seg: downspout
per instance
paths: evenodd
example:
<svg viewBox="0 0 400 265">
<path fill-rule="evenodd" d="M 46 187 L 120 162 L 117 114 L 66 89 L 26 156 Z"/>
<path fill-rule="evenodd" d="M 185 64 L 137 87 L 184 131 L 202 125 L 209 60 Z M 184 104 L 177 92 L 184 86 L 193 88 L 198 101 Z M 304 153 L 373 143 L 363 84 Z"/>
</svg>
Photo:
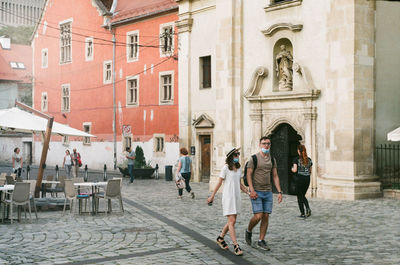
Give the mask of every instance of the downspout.
<svg viewBox="0 0 400 265">
<path fill-rule="evenodd" d="M 113 152 L 114 157 L 113 162 L 114 160 L 114 170 L 118 169 L 117 168 L 117 158 L 116 154 L 117 150 L 116 135 L 116 89 L 115 84 L 116 76 L 115 67 L 115 63 L 116 45 L 115 30 L 113 30 L 110 22 L 109 27 L 109 28 L 112 34 L 113 52 L 112 65 L 113 79 L 112 83 L 113 83 L 113 131 L 113 148 L 114 154 Z M 113 0 L 113 2 L 110 11 L 111 14 L 114 15 L 117 6 L 118 0 Z"/>
<path fill-rule="evenodd" d="M 118 169 L 117 168 L 117 162 L 116 151 L 117 147 L 116 142 L 116 92 L 115 81 L 116 77 L 115 68 L 115 59 L 116 47 L 115 30 L 112 30 L 112 34 L 113 52 L 112 66 L 113 76 L 113 135 L 114 155 L 114 170 Z"/>
</svg>

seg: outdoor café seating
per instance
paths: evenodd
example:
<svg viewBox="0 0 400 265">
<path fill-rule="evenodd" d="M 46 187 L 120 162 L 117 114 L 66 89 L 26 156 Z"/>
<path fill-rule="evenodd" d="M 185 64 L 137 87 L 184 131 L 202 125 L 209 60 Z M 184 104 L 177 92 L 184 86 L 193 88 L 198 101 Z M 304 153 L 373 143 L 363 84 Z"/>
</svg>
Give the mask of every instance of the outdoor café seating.
<svg viewBox="0 0 400 265">
<path fill-rule="evenodd" d="M 112 211 L 111 199 L 118 199 L 120 204 L 120 208 L 121 212 L 125 212 L 124 211 L 121 192 L 121 179 L 117 178 L 119 179 L 114 179 L 108 180 L 106 188 L 105 193 L 97 193 L 95 194 L 96 204 L 96 213 L 98 212 L 99 206 L 99 199 L 105 199 L 107 202 L 107 208 L 106 215 L 108 211 L 110 214 Z"/>
<path fill-rule="evenodd" d="M 10 199 L 4 199 L 3 202 L 4 203 L 6 209 L 6 206 L 10 206 L 10 215 L 11 223 L 13 223 L 13 207 L 14 205 L 19 206 L 19 205 L 23 206 L 28 205 L 30 222 L 31 221 L 31 217 L 30 196 L 30 183 L 24 182 L 16 182 L 14 187 L 14 191 L 12 192 L 11 197 Z M 4 209 L 2 217 L 2 222 L 4 222 L 5 213 L 5 209 Z M 26 211 L 24 206 L 25 217 L 26 219 Z"/>
<path fill-rule="evenodd" d="M 65 213 L 67 200 L 71 201 L 70 202 L 70 213 L 73 214 L 75 213 L 76 203 L 78 200 L 85 199 L 85 210 L 86 212 L 86 208 L 87 200 L 91 197 L 87 194 L 79 194 L 74 186 L 74 183 L 72 179 L 66 179 L 65 182 L 64 190 L 65 198 L 63 210 L 63 216 Z"/>
</svg>

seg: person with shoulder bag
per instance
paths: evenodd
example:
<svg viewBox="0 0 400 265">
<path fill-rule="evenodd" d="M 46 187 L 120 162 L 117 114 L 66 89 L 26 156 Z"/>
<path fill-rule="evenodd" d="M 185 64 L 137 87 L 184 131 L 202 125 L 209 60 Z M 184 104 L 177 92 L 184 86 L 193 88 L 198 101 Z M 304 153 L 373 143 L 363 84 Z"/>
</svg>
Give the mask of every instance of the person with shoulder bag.
<svg viewBox="0 0 400 265">
<path fill-rule="evenodd" d="M 311 210 L 307 198 L 304 196 L 307 192 L 310 182 L 310 177 L 312 170 L 312 160 L 307 155 L 306 149 L 304 145 L 299 145 L 297 149 L 299 156 L 293 160 L 292 172 L 296 174 L 295 179 L 297 200 L 300 211 L 300 218 L 306 218 L 311 216 Z M 304 207 L 306 208 L 306 212 L 304 211 Z"/>
<path fill-rule="evenodd" d="M 191 188 L 189 182 L 190 182 L 191 174 L 192 163 L 191 159 L 188 155 L 188 150 L 184 147 L 180 149 L 180 156 L 176 172 L 176 184 L 178 188 L 178 199 L 182 199 L 183 191 L 185 188 L 187 192 L 190 193 L 192 199 L 196 198 L 195 197 L 194 193 Z M 182 177 L 183 179 L 185 184 L 184 186 L 181 182 L 180 184 Z"/>
<path fill-rule="evenodd" d="M 252 245 L 252 230 L 261 220 L 259 239 L 257 243 L 259 248 L 269 251 L 270 249 L 265 240 L 269 222 L 269 215 L 272 213 L 273 199 L 271 177 L 272 174 L 272 180 L 278 192 L 278 203 L 282 202 L 282 195 L 279 178 L 277 170 L 277 163 L 270 153 L 271 143 L 271 138 L 264 136 L 259 140 L 260 151 L 255 155 L 256 159 L 250 159 L 246 167 L 247 172 L 246 177 L 249 189 L 249 195 L 250 195 L 253 212 L 253 216 L 249 222 L 247 229 L 245 232 L 245 240 L 248 245 Z M 253 163 L 257 160 L 257 164 Z"/>
</svg>

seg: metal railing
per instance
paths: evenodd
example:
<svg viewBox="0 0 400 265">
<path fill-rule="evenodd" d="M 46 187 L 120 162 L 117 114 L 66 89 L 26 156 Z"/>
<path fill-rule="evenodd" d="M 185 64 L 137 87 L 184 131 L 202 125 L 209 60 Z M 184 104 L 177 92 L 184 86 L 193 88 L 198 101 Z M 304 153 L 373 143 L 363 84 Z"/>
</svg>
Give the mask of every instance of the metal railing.
<svg viewBox="0 0 400 265">
<path fill-rule="evenodd" d="M 375 157 L 376 159 L 376 173 L 380 178 L 382 185 L 383 189 L 400 189 L 400 145 L 382 144 L 375 148 L 376 153 Z"/>
</svg>

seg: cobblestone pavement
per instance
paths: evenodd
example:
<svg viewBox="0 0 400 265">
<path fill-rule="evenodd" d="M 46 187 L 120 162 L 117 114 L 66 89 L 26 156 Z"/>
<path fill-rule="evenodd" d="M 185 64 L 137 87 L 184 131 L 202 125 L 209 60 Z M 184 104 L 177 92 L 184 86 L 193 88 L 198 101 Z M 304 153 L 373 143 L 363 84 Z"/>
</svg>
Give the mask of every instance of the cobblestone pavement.
<svg viewBox="0 0 400 265">
<path fill-rule="evenodd" d="M 137 180 L 131 185 L 124 179 L 123 190 L 125 214 L 118 214 L 118 202 L 113 202 L 113 213 L 108 215 L 100 214 L 96 216 L 80 215 L 71 216 L 67 214 L 63 217 L 61 211 L 39 211 L 39 220 L 33 219 L 32 223 L 26 222 L 23 217 L 21 223 L 0 223 L 0 264 L 400 264 L 400 201 L 384 199 L 353 201 L 330 201 L 310 198 L 312 216 L 305 220 L 297 218 L 298 212 L 295 196 L 284 196 L 284 201 L 280 204 L 275 204 L 270 220 L 270 225 L 266 239 L 271 248 L 268 252 L 248 246 L 244 241 L 244 232 L 251 214 L 249 198 L 242 193 L 242 212 L 238 217 L 236 226 L 239 242 L 244 252 L 244 257 L 233 256 L 233 247 L 229 236 L 225 236 L 231 250 L 223 251 L 215 244 L 215 240 L 226 219 L 222 216 L 221 195 L 217 195 L 213 206 L 207 206 L 208 183 L 191 183 L 196 196 L 193 201 L 185 191 L 183 200 L 177 200 L 177 192 L 174 183 L 163 179 L 155 180 Z M 254 230 L 253 240 L 257 239 L 258 231 Z M 99 206 L 104 209 L 104 202 Z"/>
</svg>

